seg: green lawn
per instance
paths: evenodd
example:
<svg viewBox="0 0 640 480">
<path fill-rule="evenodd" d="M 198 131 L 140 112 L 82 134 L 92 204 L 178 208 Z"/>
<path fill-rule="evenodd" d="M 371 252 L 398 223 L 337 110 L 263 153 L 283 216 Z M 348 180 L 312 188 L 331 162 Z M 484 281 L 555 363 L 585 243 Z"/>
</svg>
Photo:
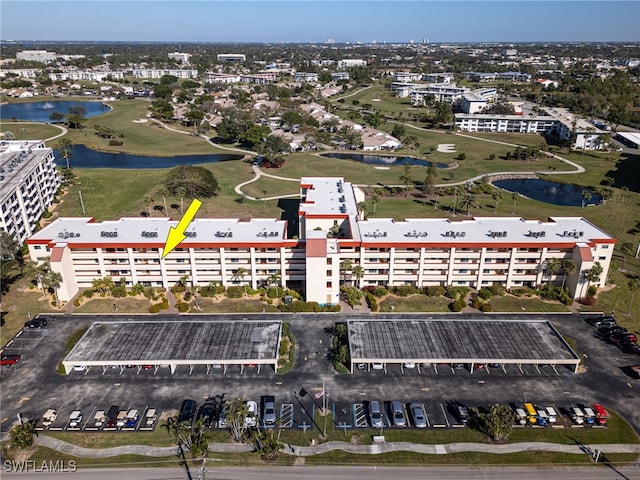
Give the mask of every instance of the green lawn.
<svg viewBox="0 0 640 480">
<path fill-rule="evenodd" d="M 47 124 L 23 122 L 14 122 L 5 120 L 0 123 L 0 132 L 12 132 L 15 140 L 40 140 L 52 137 L 63 132 L 58 128 Z"/>
<path fill-rule="evenodd" d="M 511 295 L 506 295 L 502 296 L 493 296 L 490 301 L 492 311 L 497 312 L 516 312 L 520 311 L 533 312 L 568 312 L 571 310 L 565 305 L 558 302 L 551 302 L 536 298 L 531 298 L 519 297 Z"/>
<path fill-rule="evenodd" d="M 379 303 L 379 308 L 380 312 L 391 312 L 391 306 L 394 307 L 393 311 L 398 312 L 450 312 L 448 305 L 452 301 L 444 297 L 431 297 L 419 294 L 406 297 L 401 297 L 390 295 Z"/>
</svg>

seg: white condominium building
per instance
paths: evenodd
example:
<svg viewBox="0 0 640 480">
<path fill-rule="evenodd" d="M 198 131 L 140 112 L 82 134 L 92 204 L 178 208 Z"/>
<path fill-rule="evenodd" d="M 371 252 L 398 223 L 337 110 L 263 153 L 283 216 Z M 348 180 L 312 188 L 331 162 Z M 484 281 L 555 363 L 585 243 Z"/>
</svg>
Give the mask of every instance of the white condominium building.
<svg viewBox="0 0 640 480">
<path fill-rule="evenodd" d="M 56 170 L 53 149 L 44 147 L 44 141 L 1 141 L 0 146 L 0 228 L 9 233 L 20 244 L 26 240 L 34 231 L 37 223 L 43 214 L 53 202 L 54 196 L 60 185 L 60 179 Z"/>
<path fill-rule="evenodd" d="M 271 283 L 276 277 L 281 286 L 302 290 L 306 300 L 326 304 L 338 303 L 340 284 L 348 277 L 360 287 L 371 285 L 389 286 L 412 285 L 423 287 L 432 285 L 481 287 L 499 283 L 507 288 L 532 287 L 550 281 L 566 285 L 574 298 L 585 296 L 589 285 L 583 274 L 598 262 L 604 268 L 600 279 L 591 284 L 597 287 L 604 285 L 616 240 L 582 217 L 554 218 L 544 221 L 507 217 L 482 217 L 459 221 L 437 218 L 396 220 L 380 218 L 364 220 L 357 207 L 365 198 L 363 191 L 341 178 L 327 177 L 301 178 L 298 231 L 287 233 L 287 222 L 275 219 L 195 219 L 187 229 L 185 240 L 163 259 L 162 254 L 168 230 L 178 222 L 165 218 L 126 218 L 98 223 L 89 218 L 60 218 L 32 236 L 27 242 L 31 258 L 39 261 L 50 259 L 52 269 L 62 274 L 63 281 L 58 293 L 62 300 L 70 300 L 82 287 L 90 287 L 93 279 L 109 276 L 117 281 L 122 277 L 129 286 L 139 283 L 169 288 L 186 275 L 197 285 L 207 285 L 214 281 L 223 285 L 248 284 L 254 288 Z M 578 266 L 574 275 L 562 271 L 550 273 L 544 268 L 549 259 L 571 260 Z M 346 259 L 363 268 L 363 276 L 357 279 L 341 268 Z"/>
</svg>

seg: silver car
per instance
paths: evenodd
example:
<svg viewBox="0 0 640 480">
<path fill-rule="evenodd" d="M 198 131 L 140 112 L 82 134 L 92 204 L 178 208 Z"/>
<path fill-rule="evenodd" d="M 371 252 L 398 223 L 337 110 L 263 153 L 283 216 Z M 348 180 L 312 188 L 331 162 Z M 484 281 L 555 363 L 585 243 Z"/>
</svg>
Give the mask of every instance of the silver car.
<svg viewBox="0 0 640 480">
<path fill-rule="evenodd" d="M 393 401 L 391 405 L 392 419 L 394 426 L 399 427 L 406 427 L 406 418 L 404 410 L 401 402 L 397 401 Z"/>
<path fill-rule="evenodd" d="M 426 417 L 423 409 L 421 405 L 417 403 L 412 403 L 409 407 L 410 412 L 414 426 L 418 428 L 424 428 L 427 426 Z"/>
<path fill-rule="evenodd" d="M 382 428 L 383 424 L 382 412 L 378 401 L 370 401 L 369 404 L 369 416 L 372 427 L 377 428 Z"/>
</svg>

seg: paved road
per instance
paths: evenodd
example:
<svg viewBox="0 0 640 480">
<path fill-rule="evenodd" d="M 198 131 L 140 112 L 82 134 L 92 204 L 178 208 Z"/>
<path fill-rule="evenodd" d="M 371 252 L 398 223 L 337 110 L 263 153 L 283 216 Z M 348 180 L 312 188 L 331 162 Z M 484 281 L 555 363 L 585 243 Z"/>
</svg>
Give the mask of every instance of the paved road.
<svg viewBox="0 0 640 480">
<path fill-rule="evenodd" d="M 279 467 L 273 466 L 251 467 L 230 467 L 216 468 L 211 460 L 206 464 L 205 476 L 207 480 L 344 480 L 351 479 L 384 480 L 400 477 L 404 480 L 422 480 L 427 479 L 450 480 L 543 480 L 640 480 L 640 469 L 633 466 L 617 467 L 599 466 L 585 467 L 571 466 L 529 467 L 525 466 L 517 467 L 418 466 L 414 467 L 359 466 L 301 466 Z M 156 469 L 106 469 L 82 470 L 74 474 L 68 473 L 3 473 L 2 478 L 21 479 L 25 480 L 82 478 L 88 480 L 111 480 L 115 478 L 122 480 L 185 480 L 189 478 L 185 470 L 177 468 L 160 468 Z M 200 467 L 191 467 L 191 479 L 200 478 Z"/>
</svg>

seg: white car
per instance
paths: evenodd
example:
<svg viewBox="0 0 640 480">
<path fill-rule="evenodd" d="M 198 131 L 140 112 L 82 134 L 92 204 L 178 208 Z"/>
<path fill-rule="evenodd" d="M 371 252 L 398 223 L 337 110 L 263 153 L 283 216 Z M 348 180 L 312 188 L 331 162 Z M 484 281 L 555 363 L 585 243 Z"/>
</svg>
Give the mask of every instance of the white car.
<svg viewBox="0 0 640 480">
<path fill-rule="evenodd" d="M 258 404 L 254 401 L 250 400 L 246 401 L 247 409 L 247 415 L 245 418 L 245 425 L 248 427 L 252 427 L 256 426 L 257 422 L 258 410 Z"/>
<path fill-rule="evenodd" d="M 69 421 L 69 427 L 74 428 L 78 427 L 82 421 L 83 418 L 82 413 L 80 410 L 75 410 L 71 413 Z"/>
</svg>

